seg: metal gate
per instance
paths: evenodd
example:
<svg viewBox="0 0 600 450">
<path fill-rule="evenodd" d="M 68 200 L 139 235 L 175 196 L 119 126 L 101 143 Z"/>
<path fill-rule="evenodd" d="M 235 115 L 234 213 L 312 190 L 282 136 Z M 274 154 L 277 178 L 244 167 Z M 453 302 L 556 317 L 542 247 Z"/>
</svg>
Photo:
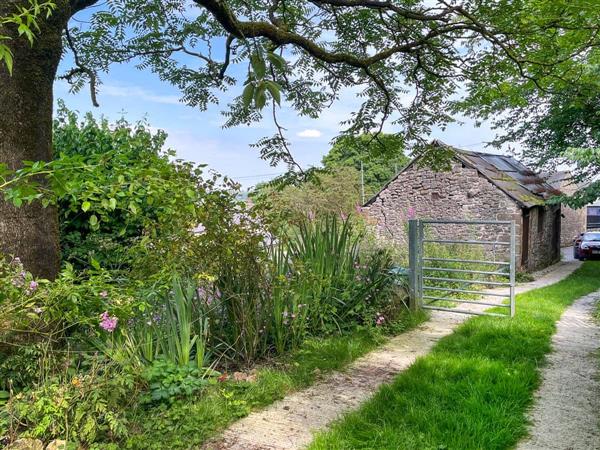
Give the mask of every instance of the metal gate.
<svg viewBox="0 0 600 450">
<path fill-rule="evenodd" d="M 419 308 L 467 314 L 513 317 L 515 313 L 515 281 L 516 233 L 514 221 L 472 221 L 450 220 L 416 220 L 409 220 L 409 254 L 410 266 L 409 277 L 411 308 Z M 504 227 L 510 237 L 506 240 L 492 240 L 430 239 L 425 236 L 429 229 L 441 225 L 447 226 L 458 225 L 466 225 Z M 450 244 L 462 244 L 466 246 L 482 246 L 488 251 L 483 259 L 462 259 L 458 257 L 439 257 L 427 255 L 426 244 L 438 244 L 444 246 Z M 469 309 L 440 306 L 441 301 L 470 305 Z M 482 306 L 506 308 L 506 313 L 487 312 Z M 465 294 L 472 296 L 483 296 L 498 300 L 483 301 L 464 298 Z M 477 287 L 492 288 L 503 288 L 509 292 L 488 292 L 476 289 Z M 503 260 L 495 260 L 496 249 L 500 249 Z M 488 256 L 490 247 L 495 259 L 491 261 Z M 460 268 L 447 267 L 450 264 L 457 264 Z M 436 272 L 449 275 L 431 276 Z M 484 276 L 494 278 L 493 280 L 483 279 Z M 451 297 L 452 294 L 457 294 L 462 297 Z M 436 291 L 442 294 L 431 294 Z M 450 278 L 455 275 L 460 278 Z"/>
</svg>

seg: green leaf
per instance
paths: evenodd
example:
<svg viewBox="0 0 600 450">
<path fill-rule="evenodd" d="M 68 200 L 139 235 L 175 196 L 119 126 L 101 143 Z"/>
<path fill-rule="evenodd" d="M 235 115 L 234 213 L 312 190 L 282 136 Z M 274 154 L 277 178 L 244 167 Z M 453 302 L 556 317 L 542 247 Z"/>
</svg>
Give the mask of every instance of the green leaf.
<svg viewBox="0 0 600 450">
<path fill-rule="evenodd" d="M 12 53 L 8 47 L 2 44 L 0 44 L 0 63 L 3 59 L 5 64 L 10 75 L 12 75 L 13 69 L 13 58 Z"/>
<path fill-rule="evenodd" d="M 90 263 L 94 269 L 99 270 L 101 269 L 101 265 L 100 264 L 96 259 L 92 257 Z"/>
<path fill-rule="evenodd" d="M 265 87 L 266 86 L 262 85 L 256 88 L 255 95 L 254 99 L 255 101 L 255 107 L 260 110 L 264 107 L 266 103 Z"/>
<path fill-rule="evenodd" d="M 109 202 L 110 209 L 115 210 L 117 205 L 117 202 L 115 198 L 111 198 L 110 197 Z"/>
<path fill-rule="evenodd" d="M 84 201 L 81 206 L 81 208 L 83 212 L 87 212 L 90 208 L 91 207 L 91 203 L 88 201 Z"/>
<path fill-rule="evenodd" d="M 281 86 L 277 83 L 273 81 L 269 80 L 266 80 L 265 83 L 267 89 L 270 93 L 274 101 L 279 105 L 280 105 L 281 100 L 281 96 L 280 92 L 281 90 Z"/>
<path fill-rule="evenodd" d="M 242 100 L 244 108 L 248 108 L 250 105 L 254 96 L 255 91 L 255 87 L 253 83 L 248 83 L 244 89 L 242 96 Z"/>
<path fill-rule="evenodd" d="M 265 76 L 266 70 L 266 66 L 264 61 L 260 54 L 254 53 L 251 57 L 250 62 L 257 79 L 261 79 Z"/>
<path fill-rule="evenodd" d="M 94 229 L 97 226 L 98 222 L 98 217 L 96 215 L 92 215 L 89 219 L 90 226 L 91 225 Z"/>
<path fill-rule="evenodd" d="M 277 54 L 270 52 L 266 54 L 269 61 L 270 61 L 273 66 L 280 70 L 284 70 L 286 65 L 286 62 L 284 58 Z"/>
</svg>

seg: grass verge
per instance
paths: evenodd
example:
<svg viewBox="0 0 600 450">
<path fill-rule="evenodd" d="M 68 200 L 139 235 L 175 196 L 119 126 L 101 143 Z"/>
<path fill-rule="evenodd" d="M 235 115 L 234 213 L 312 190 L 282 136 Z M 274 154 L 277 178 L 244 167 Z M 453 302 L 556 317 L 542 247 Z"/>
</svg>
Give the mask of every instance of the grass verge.
<svg viewBox="0 0 600 450">
<path fill-rule="evenodd" d="M 347 415 L 328 431 L 317 436 L 309 449 L 393 449 L 414 450 L 469 449 L 504 449 L 513 447 L 526 433 L 526 410 L 531 405 L 534 392 L 540 382 L 540 367 L 551 348 L 551 338 L 555 330 L 555 324 L 567 306 L 580 297 L 600 288 L 600 262 L 588 262 L 564 280 L 550 286 L 530 291 L 517 296 L 517 314 L 512 320 L 487 317 L 473 318 L 462 325 L 452 334 L 440 340 L 431 353 L 420 359 L 391 383 L 381 388 L 373 398 L 356 411 Z"/>
<path fill-rule="evenodd" d="M 310 386 L 322 375 L 337 370 L 341 370 L 356 359 L 377 347 L 388 339 L 379 329 L 363 328 L 353 332 L 327 338 L 313 339 L 306 341 L 300 349 L 284 358 L 279 358 L 267 366 L 258 370 L 256 382 L 236 382 L 228 381 L 209 388 L 201 396 L 167 405 L 145 409 L 130 419 L 132 434 L 126 445 L 127 448 L 142 449 L 185 449 L 197 447 L 236 420 L 247 415 L 252 411 L 268 405 L 294 391 Z M 389 327 L 391 334 L 398 334 L 414 327 L 425 319 L 425 315 L 405 313 Z"/>
</svg>

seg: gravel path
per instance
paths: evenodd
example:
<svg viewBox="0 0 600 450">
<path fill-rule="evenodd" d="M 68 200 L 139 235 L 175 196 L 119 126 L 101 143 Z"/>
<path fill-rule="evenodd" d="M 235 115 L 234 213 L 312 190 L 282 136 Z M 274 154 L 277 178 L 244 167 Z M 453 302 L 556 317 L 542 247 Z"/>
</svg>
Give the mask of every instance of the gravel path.
<svg viewBox="0 0 600 450">
<path fill-rule="evenodd" d="M 312 441 L 314 433 L 323 429 L 330 423 L 345 413 L 356 408 L 373 394 L 381 384 L 388 382 L 400 372 L 406 369 L 419 357 L 426 355 L 439 339 L 453 332 L 455 328 L 470 316 L 433 310 L 430 320 L 415 329 L 399 335 L 380 348 L 357 360 L 345 372 L 337 372 L 305 390 L 294 393 L 262 410 L 253 413 L 230 426 L 218 439 L 204 445 L 203 449 L 220 450 L 298 449 L 306 446 Z M 518 293 L 554 283 L 564 278 L 581 264 L 576 261 L 565 261 L 544 272 L 534 282 L 521 284 L 516 290 Z M 470 309 L 482 311 L 483 307 L 476 305 L 468 305 Z M 495 296 L 485 300 L 497 299 Z"/>
<path fill-rule="evenodd" d="M 566 310 L 557 325 L 557 331 L 553 338 L 553 352 L 548 358 L 548 365 L 542 370 L 543 382 L 536 395 L 534 406 L 529 415 L 532 425 L 529 437 L 518 446 L 517 450 L 600 450 L 600 378 L 598 356 L 600 349 L 600 328 L 591 315 L 595 304 L 600 298 L 600 290 L 578 300 Z"/>
</svg>

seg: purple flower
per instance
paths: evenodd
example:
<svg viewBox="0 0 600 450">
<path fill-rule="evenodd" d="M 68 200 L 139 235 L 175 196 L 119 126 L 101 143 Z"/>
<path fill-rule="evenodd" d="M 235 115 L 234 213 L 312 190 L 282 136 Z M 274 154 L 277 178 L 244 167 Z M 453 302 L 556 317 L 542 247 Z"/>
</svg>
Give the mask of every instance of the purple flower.
<svg viewBox="0 0 600 450">
<path fill-rule="evenodd" d="M 107 298 L 108 297 L 108 293 L 107 291 L 103 291 L 99 293 L 99 296 L 103 298 Z"/>
<path fill-rule="evenodd" d="M 315 219 L 315 215 L 314 211 L 310 210 L 309 210 L 307 214 L 307 217 L 309 221 L 313 221 Z"/>
<path fill-rule="evenodd" d="M 384 323 L 385 319 L 386 318 L 382 315 L 378 313 L 377 312 L 376 322 L 376 326 L 380 326 Z"/>
<path fill-rule="evenodd" d="M 116 329 L 118 321 L 118 318 L 114 316 L 109 316 L 108 312 L 106 311 L 101 314 L 100 319 L 101 317 L 100 326 L 101 328 L 108 332 L 112 332 Z"/>
<path fill-rule="evenodd" d="M 200 235 L 206 232 L 206 227 L 201 223 L 200 223 L 191 231 L 195 234 Z"/>
<path fill-rule="evenodd" d="M 32 280 L 29 284 L 29 291 L 33 293 L 34 292 L 36 291 L 39 285 L 37 282 Z"/>
<path fill-rule="evenodd" d="M 342 221 L 346 221 L 348 217 L 348 215 L 346 213 L 342 212 L 340 212 L 340 218 Z"/>
</svg>

